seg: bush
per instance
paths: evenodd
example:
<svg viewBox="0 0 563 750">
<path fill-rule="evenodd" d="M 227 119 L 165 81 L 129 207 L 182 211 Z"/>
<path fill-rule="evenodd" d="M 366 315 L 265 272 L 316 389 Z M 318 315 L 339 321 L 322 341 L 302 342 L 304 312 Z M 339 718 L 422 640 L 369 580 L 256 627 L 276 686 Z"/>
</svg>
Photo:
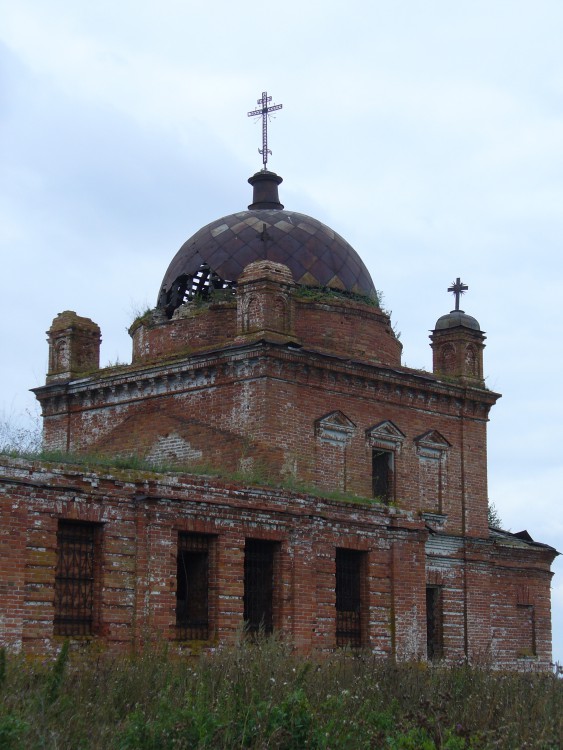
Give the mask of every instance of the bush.
<svg viewBox="0 0 563 750">
<path fill-rule="evenodd" d="M 0 715 L 0 747 L 3 750 L 17 750 L 26 748 L 26 744 L 22 741 L 28 726 L 26 722 L 11 714 Z"/>
<path fill-rule="evenodd" d="M 41 422 L 38 414 L 34 414 L 28 411 L 23 414 L 6 413 L 5 411 L 0 411 L 0 453 L 13 453 L 18 454 L 35 453 L 40 450 L 42 441 L 41 432 Z"/>
</svg>

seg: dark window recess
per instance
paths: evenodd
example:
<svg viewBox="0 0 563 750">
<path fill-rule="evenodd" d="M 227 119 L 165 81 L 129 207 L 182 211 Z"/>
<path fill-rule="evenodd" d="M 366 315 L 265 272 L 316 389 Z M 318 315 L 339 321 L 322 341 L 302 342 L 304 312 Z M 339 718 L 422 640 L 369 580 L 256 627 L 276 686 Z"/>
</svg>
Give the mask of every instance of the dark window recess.
<svg viewBox="0 0 563 750">
<path fill-rule="evenodd" d="M 176 612 L 176 620 L 177 636 L 182 639 L 193 640 L 208 640 L 209 634 L 208 599 L 209 577 L 209 537 L 202 535 L 179 533 L 177 567 Z"/>
<path fill-rule="evenodd" d="M 374 449 L 372 455 L 372 491 L 374 497 L 380 498 L 386 502 L 392 501 L 393 493 L 393 453 L 389 451 Z"/>
<path fill-rule="evenodd" d="M 58 525 L 57 540 L 57 558 L 55 578 L 54 619 L 54 635 L 69 636 L 91 635 L 94 629 L 95 563 L 96 540 L 101 527 L 95 524 L 60 520 Z"/>
<path fill-rule="evenodd" d="M 442 658 L 443 654 L 443 620 L 442 591 L 440 587 L 436 586 L 426 587 L 426 608 L 427 630 L 427 658 L 430 660 L 436 660 Z"/>
<path fill-rule="evenodd" d="M 349 645 L 355 647 L 361 646 L 361 573 L 363 553 L 357 551 L 338 548 L 336 552 L 336 644 L 340 647 Z"/>
<path fill-rule="evenodd" d="M 247 630 L 251 633 L 263 632 L 267 634 L 271 633 L 273 629 L 273 587 L 274 555 L 276 544 L 268 541 L 252 539 L 247 539 L 245 545 L 244 572 L 244 618 Z"/>
</svg>

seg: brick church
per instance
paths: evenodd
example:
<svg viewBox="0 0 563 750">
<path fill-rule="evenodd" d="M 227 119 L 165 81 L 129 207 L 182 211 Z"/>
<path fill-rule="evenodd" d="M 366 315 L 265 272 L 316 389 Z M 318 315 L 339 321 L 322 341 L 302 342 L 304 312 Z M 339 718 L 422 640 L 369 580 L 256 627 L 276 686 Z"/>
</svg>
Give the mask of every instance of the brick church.
<svg viewBox="0 0 563 750">
<path fill-rule="evenodd" d="M 452 285 L 456 309 L 440 317 L 432 330 L 433 372 L 403 367 L 400 344 L 360 256 L 341 236 L 314 218 L 283 208 L 279 196 L 280 177 L 265 168 L 249 179 L 254 194 L 248 209 L 220 218 L 195 233 L 174 256 L 158 289 L 158 305 L 131 324 L 132 364 L 100 369 L 100 328 L 89 319 L 66 310 L 55 318 L 48 332 L 49 368 L 45 385 L 34 389 L 44 417 L 44 449 L 84 456 L 73 463 L 0 457 L 0 642 L 28 653 L 50 653 L 67 637 L 86 648 L 93 642 L 115 651 L 137 648 L 148 638 L 157 637 L 188 653 L 234 640 L 241 629 L 278 633 L 303 654 L 326 652 L 341 647 L 363 647 L 383 657 L 482 661 L 504 667 L 548 667 L 551 658 L 550 565 L 558 552 L 523 533 L 509 533 L 488 525 L 486 430 L 490 410 L 499 396 L 484 386 L 483 371 L 484 334 L 477 320 L 458 308 L 464 288 L 459 279 Z M 87 455 L 145 459 L 130 468 L 100 468 Z"/>
</svg>

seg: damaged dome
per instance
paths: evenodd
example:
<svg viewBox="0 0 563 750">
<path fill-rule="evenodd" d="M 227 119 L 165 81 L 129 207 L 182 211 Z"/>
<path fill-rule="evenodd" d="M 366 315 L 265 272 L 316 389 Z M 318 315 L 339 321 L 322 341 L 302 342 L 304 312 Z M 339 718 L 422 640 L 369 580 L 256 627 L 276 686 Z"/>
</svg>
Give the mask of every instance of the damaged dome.
<svg viewBox="0 0 563 750">
<path fill-rule="evenodd" d="M 254 190 L 254 201 L 246 210 L 217 219 L 201 229 L 184 243 L 170 264 L 162 282 L 158 303 L 171 316 L 176 308 L 198 295 L 206 296 L 214 289 L 235 289 L 238 278 L 247 265 L 258 260 L 271 260 L 289 267 L 297 284 L 311 287 L 328 288 L 372 298 L 376 298 L 376 291 L 369 273 L 356 251 L 338 234 L 319 221 L 304 214 L 285 210 L 278 198 L 278 186 L 283 179 L 272 172 L 262 171 L 248 179 Z"/>
</svg>

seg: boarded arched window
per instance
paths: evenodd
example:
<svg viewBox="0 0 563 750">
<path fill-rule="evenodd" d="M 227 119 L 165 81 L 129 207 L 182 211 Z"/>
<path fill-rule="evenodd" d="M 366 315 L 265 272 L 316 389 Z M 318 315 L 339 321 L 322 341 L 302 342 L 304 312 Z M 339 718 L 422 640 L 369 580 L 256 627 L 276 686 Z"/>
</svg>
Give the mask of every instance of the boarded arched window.
<svg viewBox="0 0 563 750">
<path fill-rule="evenodd" d="M 456 359 L 454 346 L 452 344 L 448 344 L 443 347 L 441 354 L 441 370 L 445 373 L 451 373 L 455 371 L 455 359 Z"/>
<path fill-rule="evenodd" d="M 261 306 L 259 298 L 253 295 L 249 297 L 246 303 L 243 322 L 243 330 L 247 332 L 260 328 Z"/>
<path fill-rule="evenodd" d="M 275 330 L 282 331 L 287 331 L 288 326 L 287 301 L 282 295 L 276 295 L 273 307 L 273 326 Z"/>
<path fill-rule="evenodd" d="M 467 345 L 465 353 L 465 368 L 466 374 L 474 377 L 478 377 L 478 366 L 477 353 L 475 347 L 472 345 Z"/>
</svg>

